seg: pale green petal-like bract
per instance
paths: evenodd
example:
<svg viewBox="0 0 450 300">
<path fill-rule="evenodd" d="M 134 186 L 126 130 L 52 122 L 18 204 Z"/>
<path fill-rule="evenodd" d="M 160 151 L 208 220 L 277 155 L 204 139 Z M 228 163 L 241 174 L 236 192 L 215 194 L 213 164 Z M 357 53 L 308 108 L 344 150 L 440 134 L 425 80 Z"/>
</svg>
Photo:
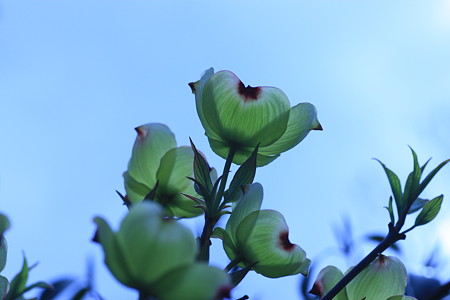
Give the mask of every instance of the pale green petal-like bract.
<svg viewBox="0 0 450 300">
<path fill-rule="evenodd" d="M 156 183 L 156 173 L 159 167 L 161 159 L 165 153 L 176 146 L 175 136 L 166 125 L 158 123 L 150 123 L 135 128 L 138 134 L 132 151 L 132 156 L 128 164 L 128 173 L 135 181 L 147 185 L 151 190 Z"/>
<path fill-rule="evenodd" d="M 317 118 L 317 111 L 313 104 L 307 103 L 301 103 L 291 108 L 287 128 L 283 135 L 276 141 L 272 144 L 265 147 L 260 147 L 259 153 L 266 155 L 272 155 L 284 152 L 292 148 L 301 142 L 308 134 L 312 130 L 321 130 L 322 128 Z"/>
<path fill-rule="evenodd" d="M 329 292 L 344 276 L 342 272 L 337 268 L 333 266 L 327 266 L 321 270 L 317 276 L 316 280 L 310 293 L 318 296 L 321 298 Z M 336 300 L 349 300 L 347 295 L 345 287 L 341 292 L 339 292 L 337 296 L 332 299 Z"/>
<path fill-rule="evenodd" d="M 206 300 L 221 299 L 225 296 L 227 296 L 232 287 L 230 280 L 225 272 L 217 268 L 201 263 L 191 265 L 182 267 L 174 270 L 163 277 L 156 283 L 153 290 L 156 297 L 161 300 Z"/>
<path fill-rule="evenodd" d="M 271 210 L 262 210 L 253 212 L 243 219 L 236 231 L 236 238 L 239 252 L 243 255 L 247 264 L 254 264 L 253 269 L 257 272 L 267 277 L 276 278 L 300 273 L 307 276 L 309 272 L 309 268 L 311 261 L 307 259 L 305 251 L 297 245 L 291 243 L 288 238 L 288 228 L 283 216 L 279 212 Z"/>
<path fill-rule="evenodd" d="M 366 300 L 385 300 L 392 296 L 403 295 L 404 293 L 407 282 L 407 273 L 405 267 L 401 261 L 395 257 L 381 255 L 375 260 L 353 279 L 346 287 L 349 300 L 354 300 L 366 298 Z"/>
<path fill-rule="evenodd" d="M 256 166 L 263 166 L 274 160 L 283 152 L 292 148 L 305 138 L 310 130 L 323 130 L 317 119 L 317 113 L 315 107 L 308 103 L 302 103 L 291 108 L 287 96 L 278 88 L 265 86 L 257 87 L 245 86 L 237 76 L 229 71 L 220 71 L 214 74 L 214 69 L 210 68 L 202 75 L 200 80 L 189 84 L 195 96 L 197 112 L 209 141 L 212 150 L 224 159 L 233 148 L 235 152 L 233 162 L 237 164 L 243 164 L 258 144 L 259 148 Z"/>
</svg>

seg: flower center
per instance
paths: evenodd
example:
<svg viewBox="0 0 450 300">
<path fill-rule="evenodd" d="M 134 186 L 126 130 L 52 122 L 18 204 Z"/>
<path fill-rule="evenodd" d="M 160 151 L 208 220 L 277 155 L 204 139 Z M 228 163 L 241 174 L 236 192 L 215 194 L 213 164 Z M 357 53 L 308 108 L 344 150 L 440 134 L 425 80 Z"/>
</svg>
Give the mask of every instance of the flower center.
<svg viewBox="0 0 450 300">
<path fill-rule="evenodd" d="M 243 81 L 239 81 L 238 86 L 238 92 L 240 96 L 245 100 L 243 101 L 257 100 L 261 92 L 261 87 L 252 87 L 248 85 L 245 88 L 245 85 L 241 82 Z"/>
</svg>

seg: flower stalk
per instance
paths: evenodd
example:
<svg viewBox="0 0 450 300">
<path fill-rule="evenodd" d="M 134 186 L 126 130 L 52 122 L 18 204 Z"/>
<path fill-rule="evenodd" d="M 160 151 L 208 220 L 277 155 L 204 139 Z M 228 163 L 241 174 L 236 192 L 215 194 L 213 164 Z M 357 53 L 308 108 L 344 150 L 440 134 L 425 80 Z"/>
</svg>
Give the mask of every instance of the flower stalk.
<svg viewBox="0 0 450 300">
<path fill-rule="evenodd" d="M 217 193 L 211 197 L 213 201 L 211 209 L 207 209 L 205 213 L 205 223 L 200 237 L 199 248 L 200 246 L 199 253 L 196 260 L 200 261 L 209 262 L 209 253 L 211 242 L 210 240 L 215 226 L 219 220 L 221 216 L 219 207 L 221 207 L 220 202 L 223 197 L 224 192 L 233 159 L 236 152 L 235 148 L 231 147 L 226 160 L 221 178 L 219 179 L 220 183 Z"/>
</svg>

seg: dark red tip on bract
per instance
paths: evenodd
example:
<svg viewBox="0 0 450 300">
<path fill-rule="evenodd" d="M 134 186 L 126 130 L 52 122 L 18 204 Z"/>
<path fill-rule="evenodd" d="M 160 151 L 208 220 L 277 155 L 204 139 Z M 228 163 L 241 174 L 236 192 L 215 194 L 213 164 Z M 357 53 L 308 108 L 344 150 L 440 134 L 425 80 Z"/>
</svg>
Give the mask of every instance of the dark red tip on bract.
<svg viewBox="0 0 450 300">
<path fill-rule="evenodd" d="M 224 285 L 226 286 L 221 286 L 218 291 L 215 299 L 222 299 L 227 298 L 227 299 L 231 298 L 231 297 L 230 293 L 233 288 L 233 287 L 229 285 Z"/>
<path fill-rule="evenodd" d="M 240 96 L 245 100 L 243 101 L 257 100 L 262 90 L 261 87 L 252 87 L 248 85 L 245 88 L 245 85 L 241 82 L 243 81 L 239 81 L 238 86 L 238 92 Z"/>
<path fill-rule="evenodd" d="M 284 231 L 280 233 L 279 237 L 279 241 L 281 246 L 284 250 L 289 251 L 291 250 L 296 246 L 290 242 L 288 236 L 288 231 Z"/>
<path fill-rule="evenodd" d="M 309 293 L 317 296 L 322 297 L 324 293 L 323 291 L 323 287 L 320 283 L 316 282 L 315 282 L 312 288 L 309 292 Z"/>
<path fill-rule="evenodd" d="M 192 82 L 188 83 L 189 86 L 190 87 L 193 94 L 195 94 L 196 93 L 195 82 Z"/>
</svg>

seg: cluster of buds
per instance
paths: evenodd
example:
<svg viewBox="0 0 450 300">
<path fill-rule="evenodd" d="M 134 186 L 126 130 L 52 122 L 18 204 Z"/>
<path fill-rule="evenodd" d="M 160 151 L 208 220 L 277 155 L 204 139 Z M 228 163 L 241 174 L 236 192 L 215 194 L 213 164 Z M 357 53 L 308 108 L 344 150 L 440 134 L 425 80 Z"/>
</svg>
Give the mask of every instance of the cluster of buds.
<svg viewBox="0 0 450 300">
<path fill-rule="evenodd" d="M 196 252 L 196 242 L 191 231 L 173 219 L 164 216 L 164 211 L 160 205 L 154 202 L 144 201 L 131 207 L 129 212 L 122 221 L 118 231 L 114 232 L 105 220 L 99 217 L 94 218 L 98 228 L 96 239 L 102 246 L 105 254 L 105 262 L 112 274 L 123 284 L 139 291 L 144 297 L 155 297 L 162 300 L 198 300 L 221 299 L 229 293 L 231 286 L 228 276 L 220 269 L 201 263 L 195 262 Z"/>
<path fill-rule="evenodd" d="M 201 300 L 222 299 L 251 270 L 267 277 L 274 278 L 299 274 L 308 275 L 311 262 L 302 248 L 290 242 L 288 226 L 282 214 L 273 210 L 261 210 L 264 188 L 258 183 L 253 183 L 257 167 L 266 165 L 302 141 L 311 130 L 322 130 L 315 107 L 309 103 L 301 103 L 291 107 L 287 97 L 279 88 L 246 86 L 236 75 L 228 71 L 215 72 L 212 68 L 205 71 L 200 80 L 189 84 L 195 97 L 197 112 L 212 150 L 226 160 L 223 175 L 218 178 L 203 156 L 195 147 L 177 147 L 175 136 L 165 124 L 151 123 L 136 128 L 137 136 L 127 170 L 123 175 L 127 194 L 123 199 L 130 209 L 117 232 L 113 231 L 103 218 L 95 218 L 98 229 L 97 241 L 103 246 L 106 264 L 114 276 L 124 285 L 138 290 L 142 299 L 156 298 L 162 300 Z M 378 252 L 374 253 L 364 269 L 356 267 L 352 272 L 356 276 L 339 292 L 336 287 L 345 274 L 331 265 L 320 271 L 311 293 L 327 299 L 348 300 L 410 300 L 415 298 L 404 296 L 407 278 L 406 269 L 399 259 L 380 255 L 369 265 Z M 401 191 L 398 177 L 383 165 L 390 182 L 397 207 L 398 221 L 396 225 L 391 197 L 388 208 L 391 220 L 388 243 L 393 243 L 404 237 L 405 233 L 432 220 L 439 210 L 442 196 L 430 201 L 422 200 L 417 197 L 432 178 L 447 161 L 443 162 L 420 183 L 420 178 L 426 164 L 420 168 L 413 150 L 414 170 L 408 178 L 405 191 Z M 225 269 L 229 274 L 208 264 L 210 237 L 220 238 L 230 263 Z M 197 244 L 191 232 L 172 217 L 194 217 L 205 213 L 205 227 Z M 413 227 L 401 233 L 406 215 L 421 210 Z M 241 165 L 226 189 L 231 163 Z M 218 220 L 226 213 L 232 213 L 224 229 L 216 226 Z"/>
</svg>

